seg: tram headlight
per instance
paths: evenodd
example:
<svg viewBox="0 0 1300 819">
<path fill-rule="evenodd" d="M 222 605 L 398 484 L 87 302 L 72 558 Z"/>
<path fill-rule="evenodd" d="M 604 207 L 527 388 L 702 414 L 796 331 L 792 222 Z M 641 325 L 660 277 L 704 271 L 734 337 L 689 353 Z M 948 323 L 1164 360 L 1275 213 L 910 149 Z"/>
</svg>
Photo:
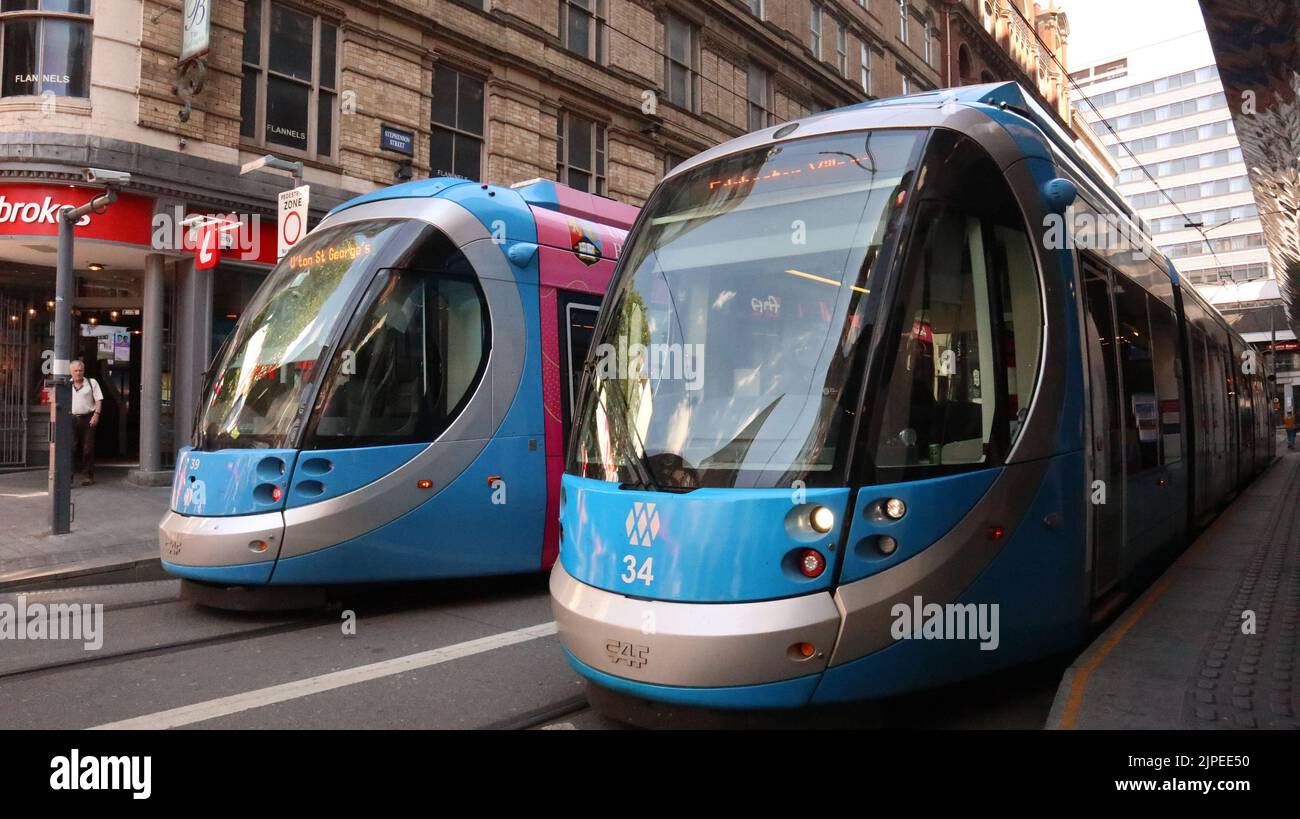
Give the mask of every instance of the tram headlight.
<svg viewBox="0 0 1300 819">
<path fill-rule="evenodd" d="M 891 498 L 882 503 L 882 510 L 886 517 L 892 520 L 900 520 L 905 516 L 907 509 L 905 502 L 897 498 Z"/>
<path fill-rule="evenodd" d="M 835 519 L 834 513 L 828 507 L 822 506 L 816 506 L 811 511 L 809 515 L 809 525 L 815 531 L 821 534 L 825 534 L 831 531 L 834 525 Z"/>
</svg>

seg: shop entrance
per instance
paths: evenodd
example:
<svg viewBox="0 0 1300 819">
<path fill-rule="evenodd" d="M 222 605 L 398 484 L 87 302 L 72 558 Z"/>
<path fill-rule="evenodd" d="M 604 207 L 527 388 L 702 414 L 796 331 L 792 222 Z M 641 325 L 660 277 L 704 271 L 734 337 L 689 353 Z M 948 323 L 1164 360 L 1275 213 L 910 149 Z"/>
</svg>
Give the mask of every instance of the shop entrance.
<svg viewBox="0 0 1300 819">
<path fill-rule="evenodd" d="M 103 311 L 83 310 L 77 324 L 76 355 L 86 363 L 86 376 L 97 380 L 103 393 L 102 415 L 96 432 L 96 461 L 99 466 L 133 466 L 139 462 L 139 408 L 141 357 L 141 318 L 139 309 Z"/>
</svg>

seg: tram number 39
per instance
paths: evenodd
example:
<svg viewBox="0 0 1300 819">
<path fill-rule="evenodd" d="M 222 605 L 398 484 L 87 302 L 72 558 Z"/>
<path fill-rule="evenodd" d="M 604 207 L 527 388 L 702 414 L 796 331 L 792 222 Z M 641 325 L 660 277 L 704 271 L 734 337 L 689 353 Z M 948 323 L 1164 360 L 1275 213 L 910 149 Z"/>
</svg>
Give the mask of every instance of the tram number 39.
<svg viewBox="0 0 1300 819">
<path fill-rule="evenodd" d="M 648 556 L 638 568 L 636 557 L 628 555 L 623 558 L 625 569 L 620 578 L 623 582 L 630 584 L 639 580 L 643 581 L 648 587 L 654 579 L 652 566 L 653 558 Z"/>
</svg>

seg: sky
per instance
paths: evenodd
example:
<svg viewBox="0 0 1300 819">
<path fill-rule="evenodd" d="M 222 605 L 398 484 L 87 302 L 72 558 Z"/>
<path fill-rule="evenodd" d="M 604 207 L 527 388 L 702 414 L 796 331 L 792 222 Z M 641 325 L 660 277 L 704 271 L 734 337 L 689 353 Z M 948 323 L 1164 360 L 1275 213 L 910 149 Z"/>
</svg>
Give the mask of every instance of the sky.
<svg viewBox="0 0 1300 819">
<path fill-rule="evenodd" d="M 1092 65 L 1112 57 L 1123 56 L 1138 48 L 1205 28 L 1197 0 L 1057 0 L 1057 6 L 1066 12 L 1071 31 L 1068 42 L 1068 66 L 1071 70 Z"/>
</svg>

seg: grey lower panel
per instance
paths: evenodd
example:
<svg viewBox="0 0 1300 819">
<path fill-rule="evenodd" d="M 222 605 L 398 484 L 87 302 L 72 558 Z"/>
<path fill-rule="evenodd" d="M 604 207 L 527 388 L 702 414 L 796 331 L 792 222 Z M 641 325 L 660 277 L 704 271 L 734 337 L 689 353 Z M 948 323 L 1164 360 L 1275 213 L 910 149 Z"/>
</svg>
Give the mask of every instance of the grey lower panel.
<svg viewBox="0 0 1300 819">
<path fill-rule="evenodd" d="M 164 561 L 184 566 L 220 566 L 275 561 L 281 545 L 284 523 L 281 512 L 223 517 L 187 516 L 168 511 L 159 526 L 159 543 L 161 556 Z M 249 543 L 262 540 L 269 544 L 263 552 L 255 552 L 249 548 Z"/>
<path fill-rule="evenodd" d="M 829 592 L 755 603 L 701 604 L 639 600 L 592 587 L 572 578 L 557 561 L 550 577 L 552 604 L 561 642 L 582 662 L 598 670 L 637 682 L 694 687 L 741 686 L 790 679 L 824 670 L 839 624 L 839 614 Z M 790 651 L 792 645 L 808 642 L 818 649 L 812 658 L 798 660 Z"/>
<path fill-rule="evenodd" d="M 914 597 L 920 596 L 925 603 L 944 604 L 954 602 L 996 556 L 1017 530 L 1011 523 L 1022 521 L 1033 502 L 1048 465 L 1047 459 L 1006 466 L 975 508 L 937 542 L 895 567 L 839 587 L 835 594 L 835 602 L 842 616 L 842 624 L 830 665 L 834 666 L 857 659 L 891 645 L 895 641 L 890 631 L 894 620 L 891 610 L 896 603 L 912 604 Z M 989 525 L 1003 526 L 1004 536 L 995 540 L 988 536 Z"/>
</svg>

